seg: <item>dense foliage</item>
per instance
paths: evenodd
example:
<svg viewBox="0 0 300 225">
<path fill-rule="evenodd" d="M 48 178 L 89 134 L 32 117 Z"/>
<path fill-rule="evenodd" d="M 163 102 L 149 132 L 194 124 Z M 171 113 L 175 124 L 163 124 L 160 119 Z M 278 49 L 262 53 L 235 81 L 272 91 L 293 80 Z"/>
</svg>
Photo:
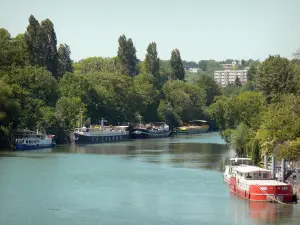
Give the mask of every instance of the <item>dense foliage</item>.
<svg viewBox="0 0 300 225">
<path fill-rule="evenodd" d="M 253 158 L 257 164 L 265 153 L 277 155 L 280 158 L 285 157 L 287 160 L 296 161 L 300 160 L 299 136 L 300 138 L 300 110 L 299 81 L 300 77 L 299 68 L 299 61 L 296 59 L 290 61 L 277 55 L 271 56 L 261 63 L 256 62 L 250 66 L 250 81 L 245 85 L 241 87 L 238 85 L 224 88 L 224 95 L 218 97 L 214 103 L 209 107 L 211 117 L 216 120 L 217 124 L 220 129 L 220 133 L 227 143 L 231 145 L 239 156 L 248 156 Z"/>
<path fill-rule="evenodd" d="M 207 107 L 214 101 L 214 97 L 221 94 L 221 90 L 211 77 L 206 72 L 191 80 L 186 79 L 184 65 L 178 49 L 173 50 L 170 55 L 170 60 L 159 60 L 156 42 L 149 43 L 144 61 L 137 60 L 136 50 L 131 38 L 121 35 L 118 40 L 118 50 L 115 57 L 110 58 L 94 57 L 86 58 L 74 63 L 71 59 L 71 48 L 66 44 L 58 44 L 53 22 L 48 19 L 39 22 L 32 14 L 29 18 L 29 23 L 24 34 L 20 34 L 13 38 L 7 30 L 0 28 L 0 143 L 1 147 L 9 145 L 12 139 L 13 130 L 18 129 L 42 130 L 46 124 L 46 132 L 54 134 L 58 143 L 67 141 L 70 133 L 78 126 L 81 116 L 84 123 L 98 123 L 103 116 L 112 124 L 128 121 L 135 122 L 139 116 L 144 122 L 157 121 L 165 121 L 172 127 L 194 119 L 205 119 L 210 121 Z M 212 69 L 208 64 L 207 69 Z M 214 64 L 209 60 L 209 64 Z"/>
</svg>

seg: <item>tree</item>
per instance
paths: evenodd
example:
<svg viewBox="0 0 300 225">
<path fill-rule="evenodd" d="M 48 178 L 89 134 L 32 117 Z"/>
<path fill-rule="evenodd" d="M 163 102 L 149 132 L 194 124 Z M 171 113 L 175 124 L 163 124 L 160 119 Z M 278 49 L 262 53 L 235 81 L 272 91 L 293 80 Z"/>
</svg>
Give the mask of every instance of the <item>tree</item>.
<svg viewBox="0 0 300 225">
<path fill-rule="evenodd" d="M 29 24 L 26 31 L 24 35 L 25 41 L 28 47 L 31 65 L 44 66 L 44 60 L 41 35 L 41 30 L 39 22 L 35 18 L 33 15 L 30 15 L 29 20 Z"/>
<path fill-rule="evenodd" d="M 271 56 L 262 63 L 258 70 L 256 81 L 260 90 L 267 96 L 269 101 L 277 98 L 282 94 L 287 93 L 291 93 L 295 92 L 295 87 L 293 69 L 291 64 L 289 60 L 285 58 L 283 58 L 278 55 L 274 56 Z"/>
<path fill-rule="evenodd" d="M 182 62 L 179 50 L 178 49 L 174 49 L 171 54 L 171 58 L 170 62 L 172 73 L 172 77 L 173 79 L 184 80 L 185 73 Z"/>
<path fill-rule="evenodd" d="M 53 23 L 48 19 L 45 20 L 40 23 L 35 18 L 32 14 L 29 18 L 29 24 L 25 33 L 24 38 L 25 36 L 25 41 L 28 47 L 29 54 L 31 65 L 45 67 L 51 72 L 53 76 L 57 78 L 58 57 L 57 52 L 57 41 Z"/>
<path fill-rule="evenodd" d="M 241 87 L 242 85 L 242 84 L 238 76 L 236 76 L 234 85 L 236 86 L 234 87 Z"/>
<path fill-rule="evenodd" d="M 27 46 L 25 41 L 25 37 L 24 34 L 18 34 L 12 41 L 12 59 L 11 57 L 13 67 L 20 67 L 29 66 L 30 64 L 29 54 Z"/>
<path fill-rule="evenodd" d="M 13 128 L 15 128 L 17 123 L 18 123 L 20 111 L 21 109 L 19 104 L 13 97 L 13 91 L 12 87 L 7 84 L 4 80 L 0 79 L 0 147 L 5 147 L 9 145 L 11 132 Z"/>
<path fill-rule="evenodd" d="M 72 97 L 70 98 L 66 97 L 62 97 L 57 101 L 56 106 L 56 116 L 60 121 L 64 121 L 66 123 L 67 127 L 70 131 L 75 128 L 79 120 L 80 111 L 82 111 L 83 116 L 84 115 L 86 111 L 86 107 L 82 102 L 80 98 L 76 97 Z"/>
<path fill-rule="evenodd" d="M 245 67 L 246 63 L 246 62 L 243 58 L 241 61 L 241 66 L 244 67 Z"/>
<path fill-rule="evenodd" d="M 157 77 L 159 72 L 159 59 L 158 57 L 156 43 L 154 42 L 152 42 L 148 45 L 147 52 L 145 59 L 145 68 L 146 72 L 152 74 Z"/>
<path fill-rule="evenodd" d="M 132 77 L 137 74 L 137 63 L 136 50 L 134 46 L 131 38 L 130 38 L 127 40 L 125 35 L 121 35 L 123 36 L 120 36 L 118 41 L 119 45 L 118 50 L 118 58 L 120 63 L 122 67 L 122 73 L 125 74 L 126 74 Z"/>
<path fill-rule="evenodd" d="M 159 96 L 159 92 L 155 87 L 155 81 L 154 77 L 148 74 L 140 74 L 136 76 L 135 76 L 133 80 L 133 92 L 135 93 L 134 97 L 134 101 L 139 103 L 140 104 L 135 104 L 135 109 L 133 110 L 138 112 L 144 117 L 146 121 L 152 121 L 156 120 L 157 116 L 157 107 L 159 102 L 158 98 Z"/>
<path fill-rule="evenodd" d="M 202 74 L 196 83 L 198 87 L 199 87 L 205 91 L 206 95 L 206 106 L 207 106 L 211 105 L 214 101 L 215 97 L 221 95 L 221 91 L 219 86 L 218 85 L 212 77 L 205 74 Z"/>
<path fill-rule="evenodd" d="M 176 115 L 178 115 L 181 120 L 185 121 L 189 121 L 196 118 L 200 117 L 202 113 L 202 109 L 205 105 L 205 100 L 206 98 L 204 90 L 196 86 L 189 83 L 178 80 L 169 80 L 164 84 L 163 89 L 164 100 L 166 104 L 170 104 L 170 106 Z"/>
<path fill-rule="evenodd" d="M 46 68 L 51 72 L 54 77 L 58 78 L 57 76 L 58 60 L 57 47 L 57 43 L 56 34 L 54 30 L 54 26 L 52 22 L 48 19 L 42 21 L 40 26 L 41 32 L 42 49 L 43 53 L 43 63 Z"/>
<path fill-rule="evenodd" d="M 69 46 L 66 44 L 60 44 L 58 51 L 58 73 L 57 71 L 58 77 L 60 77 L 67 72 L 71 72 L 71 74 L 74 70 L 72 63 L 72 61 L 70 57 L 71 53 Z"/>
<path fill-rule="evenodd" d="M 247 81 L 253 81 L 255 78 L 257 74 L 259 65 L 261 63 L 257 62 L 254 62 L 250 64 L 250 67 L 247 72 Z"/>
<path fill-rule="evenodd" d="M 207 64 L 206 71 L 209 74 L 207 75 L 213 76 L 215 71 L 219 70 L 223 70 L 223 69 L 222 65 L 214 60 L 209 60 Z"/>
<path fill-rule="evenodd" d="M 207 70 L 207 66 L 209 61 L 207 60 L 201 60 L 198 62 L 198 66 L 202 71 L 206 71 Z"/>
<path fill-rule="evenodd" d="M 300 97 L 291 94 L 287 94 L 280 97 L 277 102 L 275 102 L 269 105 L 268 108 L 261 113 L 261 122 L 257 134 L 261 146 L 262 154 L 267 153 L 273 153 L 274 149 L 279 145 L 286 141 L 293 140 L 299 137 L 300 131 Z"/>
<path fill-rule="evenodd" d="M 5 69 L 9 69 L 6 67 L 9 67 L 11 64 L 11 56 L 12 58 L 11 51 L 11 46 L 12 48 L 11 41 L 11 36 L 9 32 L 5 29 L 1 28 L 0 31 L 0 50 L 1 48 L 0 55 L 0 68 L 1 70 Z"/>
</svg>

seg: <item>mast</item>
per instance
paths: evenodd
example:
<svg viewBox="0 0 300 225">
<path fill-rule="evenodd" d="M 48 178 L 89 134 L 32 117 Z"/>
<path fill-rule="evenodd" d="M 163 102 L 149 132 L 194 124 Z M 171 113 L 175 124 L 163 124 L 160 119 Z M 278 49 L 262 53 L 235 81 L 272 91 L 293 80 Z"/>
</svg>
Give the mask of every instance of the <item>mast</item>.
<svg viewBox="0 0 300 225">
<path fill-rule="evenodd" d="M 82 128 L 82 122 L 83 124 L 82 119 L 82 113 L 83 113 L 81 109 L 80 112 L 80 128 Z"/>
</svg>

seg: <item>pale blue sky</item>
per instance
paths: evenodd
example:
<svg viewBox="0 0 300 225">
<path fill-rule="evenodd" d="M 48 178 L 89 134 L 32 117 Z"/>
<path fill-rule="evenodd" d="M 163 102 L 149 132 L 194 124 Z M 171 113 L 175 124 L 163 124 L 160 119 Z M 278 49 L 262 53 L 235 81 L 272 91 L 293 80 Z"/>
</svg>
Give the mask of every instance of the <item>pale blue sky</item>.
<svg viewBox="0 0 300 225">
<path fill-rule="evenodd" d="M 278 54 L 290 58 L 295 50 L 300 47 L 300 0 L 221 0 L 150 0 L 146 1 L 140 0 L 87 0 L 83 1 L 71 0 L 0 0 L 0 27 L 8 29 L 13 36 L 19 33 L 24 32 L 28 24 L 28 18 L 31 13 L 40 21 L 48 17 L 54 24 L 57 36 L 58 43 L 67 43 L 71 48 L 73 60 L 77 60 L 91 56 L 111 57 L 117 55 L 118 39 L 120 35 L 125 34 L 128 38 L 132 38 L 136 48 L 138 58 L 143 59 L 149 42 L 153 41 L 157 42 L 159 58 L 170 59 L 171 49 L 178 48 L 183 59 L 197 61 L 203 59 L 213 59 L 220 60 L 228 58 L 245 59 L 251 58 L 264 60 L 270 54 Z"/>
</svg>

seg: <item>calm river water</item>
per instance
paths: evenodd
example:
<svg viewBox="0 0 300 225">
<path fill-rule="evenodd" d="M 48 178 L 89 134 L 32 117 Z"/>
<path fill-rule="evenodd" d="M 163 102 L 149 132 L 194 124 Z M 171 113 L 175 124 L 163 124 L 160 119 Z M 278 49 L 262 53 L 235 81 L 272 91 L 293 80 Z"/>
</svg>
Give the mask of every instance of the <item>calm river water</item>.
<svg viewBox="0 0 300 225">
<path fill-rule="evenodd" d="M 151 140 L 138 140 L 119 143 L 82 146 L 66 145 L 58 146 L 54 149 L 13 153 L 0 153 L 0 225 L 93 225 L 104 224 L 141 225 L 145 224 L 154 225 L 159 224 L 182 225 L 197 224 L 238 224 L 300 224 L 300 206 L 249 202 L 230 195 L 228 186 L 222 182 L 222 174 L 219 170 L 221 161 L 232 152 L 223 142 L 217 133 L 209 133 L 200 135 Z"/>
</svg>

